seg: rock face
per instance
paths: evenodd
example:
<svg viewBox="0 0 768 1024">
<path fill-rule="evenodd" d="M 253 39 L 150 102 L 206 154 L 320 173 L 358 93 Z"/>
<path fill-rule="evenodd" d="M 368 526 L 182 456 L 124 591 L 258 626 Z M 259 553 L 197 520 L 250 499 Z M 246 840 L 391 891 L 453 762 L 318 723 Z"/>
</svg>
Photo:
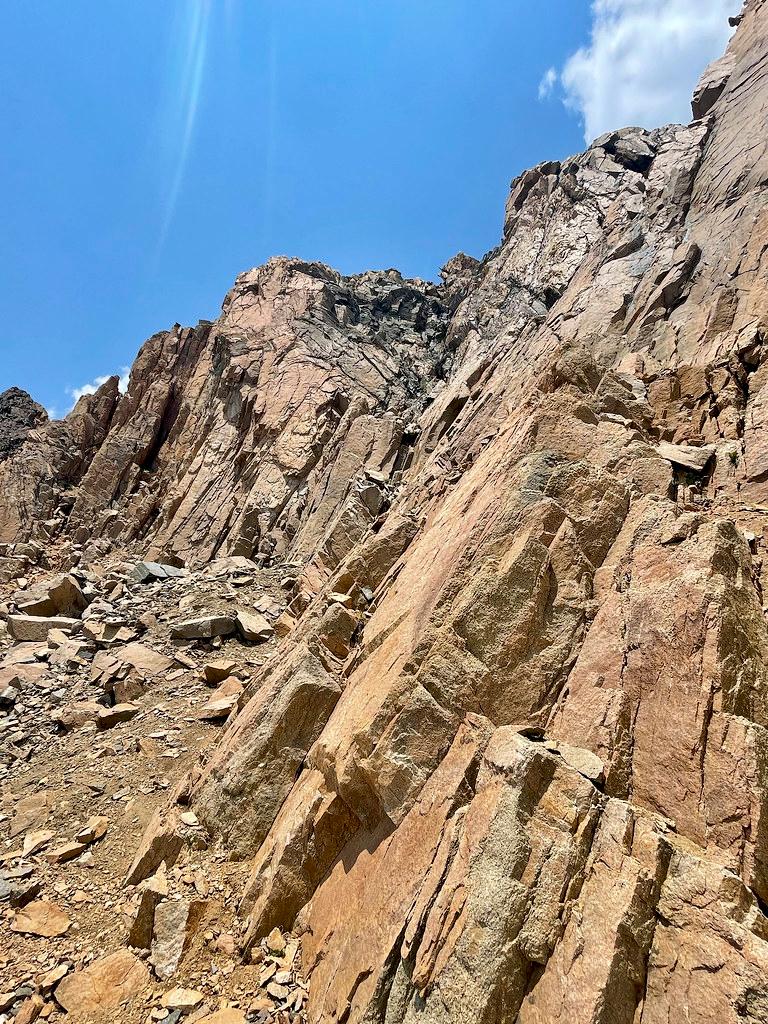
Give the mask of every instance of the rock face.
<svg viewBox="0 0 768 1024">
<path fill-rule="evenodd" d="M 569 161 L 543 163 L 512 182 L 501 244 L 480 262 L 459 255 L 445 267 L 441 286 L 405 280 L 393 271 L 345 278 L 320 265 L 279 258 L 238 278 L 217 321 L 153 336 L 138 355 L 126 396 L 109 382 L 60 424 L 38 425 L 0 465 L 0 531 L 12 560 L 44 539 L 53 570 L 93 563 L 112 551 L 167 565 L 227 564 L 233 586 L 229 611 L 186 604 L 170 624 L 172 638 L 211 651 L 225 639 L 266 654 L 235 679 L 227 657 L 206 666 L 215 716 L 228 719 L 219 745 L 185 776 L 152 819 L 126 879 L 138 885 L 204 835 L 248 872 L 239 907 L 245 961 L 275 928 L 301 933 L 309 1021 L 371 1024 L 689 1022 L 753 1023 L 768 1020 L 768 636 L 762 572 L 768 544 L 768 140 L 768 4 L 749 0 L 725 57 L 701 79 L 690 126 L 612 131 Z M 168 977 L 184 964 L 190 904 L 160 904 L 153 934 L 138 914 L 157 975 Z M 277 573 L 288 607 L 238 608 L 237 587 L 258 573 Z M 137 586 L 174 585 L 143 568 Z"/>
<path fill-rule="evenodd" d="M 31 431 L 48 421 L 47 412 L 25 392 L 15 386 L 0 394 L 0 461 L 7 458 L 22 445 Z"/>
</svg>

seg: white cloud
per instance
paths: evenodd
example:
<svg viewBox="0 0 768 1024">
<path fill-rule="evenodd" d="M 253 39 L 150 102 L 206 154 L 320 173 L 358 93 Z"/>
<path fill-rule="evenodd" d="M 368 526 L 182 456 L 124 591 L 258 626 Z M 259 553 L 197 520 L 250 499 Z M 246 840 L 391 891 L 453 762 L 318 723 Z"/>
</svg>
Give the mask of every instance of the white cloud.
<svg viewBox="0 0 768 1024">
<path fill-rule="evenodd" d="M 85 384 L 78 388 L 68 388 L 68 393 L 75 405 L 81 397 L 88 395 L 93 395 L 109 379 L 109 375 L 95 377 L 93 381 Z"/>
<path fill-rule="evenodd" d="M 96 376 L 92 381 L 85 384 L 80 387 L 67 389 L 67 393 L 70 399 L 73 407 L 81 397 L 95 394 L 98 389 L 109 380 L 111 375 Z M 118 388 L 121 394 L 125 393 L 127 389 L 129 380 L 130 368 L 125 366 L 120 368 Z M 48 414 L 51 415 L 50 409 Z"/>
<path fill-rule="evenodd" d="M 543 76 L 539 84 L 538 91 L 538 97 L 540 101 L 550 97 L 558 81 L 558 73 L 554 67 L 550 67 Z"/>
<path fill-rule="evenodd" d="M 630 125 L 652 128 L 668 123 L 687 123 L 691 120 L 690 103 L 692 91 L 706 65 L 722 54 L 731 32 L 727 19 L 741 10 L 743 0 L 593 0 L 591 43 L 570 56 L 560 76 L 565 92 L 565 103 L 582 116 L 587 143 L 606 131 Z"/>
</svg>

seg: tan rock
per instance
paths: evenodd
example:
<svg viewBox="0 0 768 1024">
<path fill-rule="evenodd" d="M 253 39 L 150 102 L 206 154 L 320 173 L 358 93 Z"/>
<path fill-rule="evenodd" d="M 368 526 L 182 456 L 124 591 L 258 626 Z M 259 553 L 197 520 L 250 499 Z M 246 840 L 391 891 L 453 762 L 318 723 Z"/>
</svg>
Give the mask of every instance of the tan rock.
<svg viewBox="0 0 768 1024">
<path fill-rule="evenodd" d="M 71 926 L 71 921 L 63 911 L 55 904 L 49 901 L 43 900 L 31 902 L 16 914 L 10 925 L 11 931 L 23 934 L 29 934 L 48 938 L 57 937 L 65 934 Z"/>
<path fill-rule="evenodd" d="M 79 618 L 90 602 L 90 598 L 86 594 L 77 578 L 71 574 L 66 574 L 53 581 L 48 588 L 48 598 L 54 610 L 53 614 L 73 618 Z"/>
<path fill-rule="evenodd" d="M 212 685 L 217 685 L 234 674 L 238 667 L 238 663 L 230 659 L 218 659 L 205 665 L 203 671 L 205 681 Z"/>
<path fill-rule="evenodd" d="M 227 835 L 231 850 L 237 849 L 243 855 L 254 852 L 264 839 L 281 805 L 292 788 L 298 769 L 331 713 L 341 693 L 340 685 L 327 673 L 318 659 L 302 647 L 297 647 L 283 664 L 268 667 L 259 688 L 236 720 L 236 730 L 228 734 L 225 741 L 212 757 L 196 790 L 195 809 L 203 825 L 213 833 Z M 232 779 L 236 787 L 230 793 L 220 780 Z"/>
<path fill-rule="evenodd" d="M 42 992 L 49 992 L 55 989 L 61 980 L 68 974 L 70 969 L 68 964 L 61 964 L 45 973 L 40 979 L 38 984 Z"/>
<path fill-rule="evenodd" d="M 33 856 L 48 845 L 54 839 L 54 832 L 47 830 L 41 830 L 26 834 L 22 848 L 22 856 L 26 857 Z"/>
<path fill-rule="evenodd" d="M 204 1001 L 204 994 L 196 990 L 181 988 L 176 988 L 163 994 L 161 1001 L 162 1005 L 172 1011 L 179 1010 L 184 1014 L 188 1014 L 197 1008 Z"/>
<path fill-rule="evenodd" d="M 175 863 L 185 842 L 179 829 L 178 821 L 172 812 L 161 809 L 155 813 L 145 833 L 140 846 L 126 876 L 126 884 L 135 885 L 155 874 L 163 863 L 169 867 Z"/>
<path fill-rule="evenodd" d="M 170 670 L 174 660 L 161 653 L 156 651 L 144 644 L 138 643 L 131 643 L 115 651 L 115 657 L 120 661 L 131 666 L 145 676 L 157 675 Z"/>
<path fill-rule="evenodd" d="M 270 622 L 262 615 L 257 612 L 250 612 L 239 609 L 236 617 L 237 627 L 243 638 L 251 642 L 260 643 L 267 641 L 274 635 L 274 629 Z"/>
<path fill-rule="evenodd" d="M 131 703 L 124 703 L 101 709 L 97 718 L 97 726 L 101 729 L 106 729 L 111 728 L 121 723 L 129 721 L 140 713 L 140 707 Z"/>
<path fill-rule="evenodd" d="M 80 856 L 86 849 L 86 844 L 81 842 L 71 841 L 51 850 L 47 851 L 43 854 L 43 859 L 52 864 L 61 864 L 66 863 Z"/>
<path fill-rule="evenodd" d="M 100 714 L 104 710 L 103 706 L 93 701 L 77 702 L 54 713 L 52 717 L 61 727 L 66 732 L 73 731 L 91 723 L 97 723 Z"/>
<path fill-rule="evenodd" d="M 38 995 L 34 995 L 24 1001 L 14 1018 L 14 1024 L 31 1024 L 39 1018 L 45 1004 L 43 998 Z"/>
<path fill-rule="evenodd" d="M 7 621 L 10 634 L 14 640 L 21 642 L 43 642 L 47 641 L 49 630 L 64 630 L 68 632 L 78 629 L 80 625 L 80 620 L 61 616 L 41 617 L 26 615 L 10 615 Z"/>
<path fill-rule="evenodd" d="M 215 720 L 225 718 L 237 707 L 244 688 L 241 682 L 233 677 L 229 677 L 214 691 L 210 698 L 196 713 L 196 717 L 205 720 Z"/>
<path fill-rule="evenodd" d="M 128 942 L 133 948 L 150 950 L 154 926 L 155 914 L 157 907 L 163 899 L 167 898 L 169 891 L 166 874 L 163 865 L 157 873 L 142 883 L 141 892 L 135 918 L 129 931 Z"/>
<path fill-rule="evenodd" d="M 198 1024 L 245 1024 L 246 1019 L 245 1014 L 242 1010 L 231 1008 L 225 1008 L 199 1019 Z"/>
<path fill-rule="evenodd" d="M 91 817 L 83 828 L 76 834 L 75 839 L 77 842 L 88 845 L 99 841 L 105 836 L 109 828 L 110 822 L 106 816 L 102 815 L 96 815 Z"/>
<path fill-rule="evenodd" d="M 345 658 L 349 653 L 351 638 L 358 621 L 356 616 L 341 604 L 333 603 L 326 611 L 322 619 L 319 630 L 319 637 L 322 642 L 336 657 Z"/>
<path fill-rule="evenodd" d="M 142 962 L 125 949 L 95 961 L 86 968 L 68 975 L 56 988 L 56 1001 L 69 1013 L 75 1015 L 86 1015 L 110 1011 L 141 994 L 150 982 L 149 972 Z"/>
</svg>

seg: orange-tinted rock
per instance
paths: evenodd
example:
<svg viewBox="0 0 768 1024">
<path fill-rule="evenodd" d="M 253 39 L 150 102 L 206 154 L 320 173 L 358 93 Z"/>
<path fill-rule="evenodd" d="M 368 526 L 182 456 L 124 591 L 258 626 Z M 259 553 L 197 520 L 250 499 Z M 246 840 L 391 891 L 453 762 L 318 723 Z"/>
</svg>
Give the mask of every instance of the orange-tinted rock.
<svg viewBox="0 0 768 1024">
<path fill-rule="evenodd" d="M 142 962 L 127 950 L 122 950 L 94 962 L 85 969 L 69 974 L 56 988 L 56 1000 L 69 1014 L 85 1016 L 104 1013 L 113 1010 L 124 1002 L 131 1000 L 143 992 L 150 980 L 149 972 Z"/>
<path fill-rule="evenodd" d="M 43 900 L 29 903 L 15 915 L 11 922 L 11 931 L 23 934 L 35 935 L 46 938 L 58 937 L 65 934 L 71 926 L 71 922 L 67 915 L 55 904 L 49 901 Z"/>
<path fill-rule="evenodd" d="M 124 397 L 108 385 L 62 424 L 26 423 L 0 464 L 0 537 L 15 541 L 31 533 L 86 545 L 83 554 L 139 546 L 131 558 L 246 559 L 245 570 L 274 569 L 286 596 L 274 609 L 268 596 L 241 638 L 276 637 L 244 689 L 215 667 L 209 680 L 227 686 L 202 713 L 231 720 L 183 788 L 186 820 L 179 821 L 177 790 L 151 823 L 128 877 L 135 884 L 176 859 L 198 823 L 229 856 L 252 861 L 240 908 L 249 951 L 276 928 L 302 930 L 310 1023 L 447 1024 L 453 1020 L 529 1024 L 667 1024 L 675 1020 L 760 1024 L 768 1017 L 768 823 L 768 633 L 764 605 L 768 525 L 768 191 L 768 4 L 749 0 L 725 58 L 703 76 L 691 125 L 610 131 L 575 158 L 543 163 L 517 177 L 508 196 L 502 243 L 480 262 L 460 255 L 447 265 L 439 287 L 381 272 L 345 278 L 320 265 L 279 258 L 238 278 L 216 323 L 158 334 L 143 346 Z M 141 932 L 154 925 L 158 971 L 178 969 L 190 929 L 190 901 L 166 906 L 144 893 Z M 231 657 L 238 606 L 233 590 L 228 608 L 177 632 L 179 639 L 211 641 L 224 634 L 223 661 Z M 4 554 L 1 577 L 15 580 L 43 548 Z M 51 661 L 68 658 L 66 637 L 53 635 Z M 113 664 L 99 659 L 93 671 L 111 678 Z M 215 947 L 232 953 L 234 928 Z"/>
</svg>

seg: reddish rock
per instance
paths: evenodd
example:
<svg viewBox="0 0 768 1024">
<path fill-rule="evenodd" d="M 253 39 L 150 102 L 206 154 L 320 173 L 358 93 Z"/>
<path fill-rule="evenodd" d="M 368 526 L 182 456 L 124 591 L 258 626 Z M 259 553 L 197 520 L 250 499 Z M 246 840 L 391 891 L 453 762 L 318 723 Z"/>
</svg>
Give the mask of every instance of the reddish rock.
<svg viewBox="0 0 768 1024">
<path fill-rule="evenodd" d="M 241 902 L 246 947 L 276 1000 L 287 999 L 289 969 L 270 962 L 269 943 L 289 927 L 301 934 L 309 1023 L 424 1024 L 470 1021 L 758 1024 L 768 1017 L 768 823 L 768 633 L 764 605 L 768 526 L 768 191 L 768 4 L 748 0 L 725 58 L 706 71 L 693 102 L 699 119 L 687 126 L 609 131 L 579 155 L 529 168 L 511 184 L 500 245 L 480 261 L 461 255 L 446 264 L 441 285 L 406 280 L 394 271 L 345 277 L 321 265 L 280 258 L 239 276 L 215 323 L 158 333 L 139 352 L 126 396 L 109 383 L 61 424 L 25 423 L 0 465 L 0 541 L 22 542 L 0 552 L 0 579 L 26 579 L 15 598 L 44 611 L 49 591 L 30 590 L 28 581 L 42 556 L 96 559 L 114 548 L 131 558 L 207 564 L 200 600 L 181 602 L 172 636 L 230 657 L 244 576 L 265 587 L 251 606 L 277 619 L 243 692 L 216 693 L 206 713 L 239 712 L 151 821 L 127 878 L 132 885 L 179 859 L 185 838 L 250 862 Z M 195 928 L 190 899 L 155 901 L 145 891 L 138 899 L 144 948 L 150 921 L 157 973 L 177 971 Z M 145 561 L 124 588 L 169 593 L 181 583 Z M 112 689 L 143 670 L 98 659 L 93 681 Z M 76 658 L 64 636 L 51 636 L 52 673 Z M 11 653 L 3 668 L 35 663 L 35 643 Z M 28 806 L 20 834 L 44 826 L 40 806 Z M 221 603 L 205 587 L 215 578 L 233 584 Z M 234 928 L 211 938 L 210 949 L 230 951 Z M 228 685 L 229 672 L 214 668 L 208 681 Z M 277 580 L 284 594 L 279 608 L 268 597 Z M 93 629 L 100 644 L 121 639 Z"/>
</svg>

